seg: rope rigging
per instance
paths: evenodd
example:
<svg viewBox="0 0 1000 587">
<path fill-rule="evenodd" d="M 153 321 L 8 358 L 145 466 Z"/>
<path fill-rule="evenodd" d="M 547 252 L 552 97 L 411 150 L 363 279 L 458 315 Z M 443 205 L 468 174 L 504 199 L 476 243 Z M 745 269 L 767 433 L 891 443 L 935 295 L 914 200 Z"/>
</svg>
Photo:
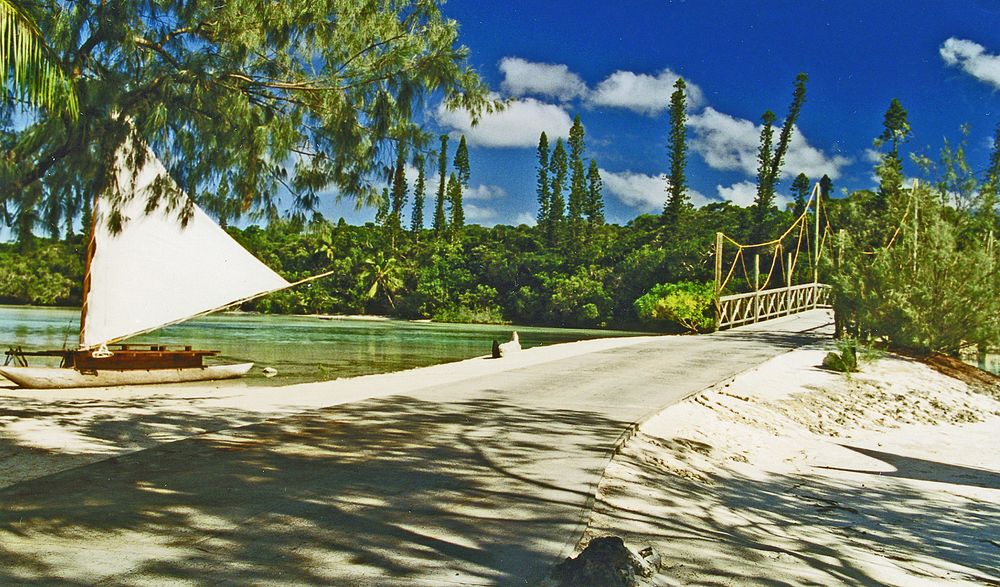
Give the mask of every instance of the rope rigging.
<svg viewBox="0 0 1000 587">
<path fill-rule="evenodd" d="M 743 276 L 742 282 L 750 292 L 759 292 L 768 289 L 777 272 L 784 277 L 782 287 L 790 287 L 799 264 L 801 253 L 805 251 L 813 283 L 818 283 L 818 267 L 827 246 L 832 229 L 825 214 L 818 182 L 813 189 L 803 211 L 789 227 L 777 238 L 756 244 L 742 244 L 722 232 L 716 232 L 716 255 L 715 278 L 717 295 L 723 295 L 727 287 L 736 287 L 741 282 L 736 276 L 737 267 L 742 268 Z M 771 258 L 763 280 L 760 271 L 760 252 L 753 253 L 753 278 L 747 266 L 747 251 L 765 251 Z M 736 248 L 730 262 L 725 262 L 727 242 Z M 810 223 L 814 220 L 814 230 L 810 231 Z"/>
</svg>

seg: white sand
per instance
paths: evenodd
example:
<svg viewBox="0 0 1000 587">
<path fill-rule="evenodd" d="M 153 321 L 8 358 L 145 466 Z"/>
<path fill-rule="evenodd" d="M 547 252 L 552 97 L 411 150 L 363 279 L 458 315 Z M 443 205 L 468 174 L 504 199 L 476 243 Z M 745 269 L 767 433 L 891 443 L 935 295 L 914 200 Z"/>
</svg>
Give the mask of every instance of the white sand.
<svg viewBox="0 0 1000 587">
<path fill-rule="evenodd" d="M 169 385 L 53 390 L 0 389 L 0 444 L 0 487 L 100 460 L 205 433 L 246 425 L 310 410 L 370 398 L 411 393 L 422 388 L 451 383 L 599 351 L 647 342 L 654 336 L 588 340 L 533 348 L 496 361 L 485 357 L 398 372 L 281 387 L 260 387 L 226 384 Z"/>
<path fill-rule="evenodd" d="M 991 397 L 914 361 L 885 356 L 849 378 L 817 368 L 825 350 L 801 350 L 777 357 L 754 370 L 670 408 L 645 423 L 611 463 L 600 486 L 594 512 L 581 547 L 595 535 L 620 535 L 634 549 L 652 545 L 665 557 L 656 585 L 832 585 L 841 584 L 950 585 L 1000 583 L 1000 400 L 1000 386 Z"/>
</svg>

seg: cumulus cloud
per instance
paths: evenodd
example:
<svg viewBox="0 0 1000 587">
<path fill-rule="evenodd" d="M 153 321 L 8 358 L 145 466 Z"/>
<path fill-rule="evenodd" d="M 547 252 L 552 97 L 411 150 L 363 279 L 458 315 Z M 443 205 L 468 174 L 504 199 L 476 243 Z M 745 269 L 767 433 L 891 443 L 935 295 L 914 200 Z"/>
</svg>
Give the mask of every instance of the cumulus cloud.
<svg viewBox="0 0 1000 587">
<path fill-rule="evenodd" d="M 978 80 L 1000 89 L 1000 55 L 996 55 L 987 53 L 985 47 L 973 41 L 951 37 L 945 41 L 938 51 L 947 65 L 957 67 Z"/>
<path fill-rule="evenodd" d="M 531 62 L 518 57 L 505 57 L 500 61 L 499 68 L 504 75 L 504 79 L 501 84 L 503 90 L 513 96 L 522 96 L 529 94 L 551 96 L 565 101 L 586 95 L 588 88 L 580 76 L 570 71 L 567 65 Z"/>
<path fill-rule="evenodd" d="M 594 105 L 624 108 L 648 115 L 656 115 L 668 108 L 670 96 L 674 90 L 673 86 L 680 76 L 669 69 L 665 69 L 655 76 L 619 70 L 615 72 L 598 84 L 589 97 L 589 102 Z M 698 86 L 685 80 L 687 84 L 687 106 L 692 110 L 699 108 L 704 102 L 703 93 Z"/>
<path fill-rule="evenodd" d="M 882 153 L 874 149 L 866 148 L 864 151 L 863 156 L 864 160 L 870 163 L 880 163 L 882 159 Z"/>
<path fill-rule="evenodd" d="M 534 226 L 538 223 L 535 215 L 528 212 L 521 212 L 517 214 L 514 220 L 514 225 L 519 225 L 523 224 L 529 226 Z"/>
<path fill-rule="evenodd" d="M 656 176 L 629 171 L 615 172 L 600 169 L 600 173 L 604 186 L 608 192 L 628 206 L 643 212 L 652 212 L 662 209 L 666 200 L 668 181 L 664 175 Z M 711 200 L 695 190 L 688 189 L 687 193 L 693 205 L 702 206 Z"/>
<path fill-rule="evenodd" d="M 728 201 L 738 206 L 747 207 L 753 204 L 755 199 L 757 186 L 754 182 L 744 181 L 728 186 L 717 185 L 718 198 Z M 774 203 L 783 210 L 792 200 L 789 196 L 783 194 L 775 193 Z"/>
<path fill-rule="evenodd" d="M 463 203 L 463 209 L 465 217 L 468 222 L 486 225 L 491 225 L 496 223 L 498 214 L 494 208 L 474 205 L 475 204 Z"/>
<path fill-rule="evenodd" d="M 467 142 L 472 146 L 495 147 L 533 147 L 537 145 L 540 133 L 544 131 L 552 142 L 558 137 L 567 137 L 572 124 L 569 114 L 560 106 L 541 102 L 533 98 L 522 98 L 509 103 L 503 111 L 483 116 L 477 126 L 473 127 L 468 112 L 463 110 L 449 110 L 442 104 L 437 107 L 436 118 L 440 124 L 466 136 Z"/>
<path fill-rule="evenodd" d="M 703 112 L 689 117 L 689 123 L 694 135 L 690 144 L 691 148 L 700 155 L 710 167 L 720 170 L 739 170 L 753 177 L 757 172 L 757 154 L 762 127 L 748 120 L 734 117 L 707 107 Z M 782 168 L 784 175 L 803 173 L 811 177 L 819 177 L 826 173 L 832 179 L 837 179 L 843 167 L 851 163 L 851 159 L 838 155 L 830 156 L 810 145 L 797 126 L 791 138 Z"/>
<path fill-rule="evenodd" d="M 463 198 L 467 200 L 491 200 L 503 198 L 507 195 L 506 190 L 500 186 L 488 184 L 480 184 L 466 189 L 464 193 Z"/>
</svg>

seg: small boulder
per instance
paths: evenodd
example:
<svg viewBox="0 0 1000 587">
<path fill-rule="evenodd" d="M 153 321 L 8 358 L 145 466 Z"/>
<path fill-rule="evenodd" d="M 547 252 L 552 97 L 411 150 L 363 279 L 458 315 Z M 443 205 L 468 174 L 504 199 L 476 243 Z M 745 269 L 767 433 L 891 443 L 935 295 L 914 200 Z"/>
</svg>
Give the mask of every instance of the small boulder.
<svg viewBox="0 0 1000 587">
<path fill-rule="evenodd" d="M 641 584 L 639 577 L 651 577 L 659 565 L 659 557 L 650 549 L 651 560 L 644 560 L 625 546 L 624 541 L 618 536 L 605 536 L 593 539 L 583 551 L 575 558 L 569 558 L 555 567 L 552 573 L 558 587 L 636 587 Z"/>
<path fill-rule="evenodd" d="M 268 378 L 276 376 L 278 372 L 275 368 L 271 367 L 267 367 L 261 370 L 264 376 Z"/>
</svg>

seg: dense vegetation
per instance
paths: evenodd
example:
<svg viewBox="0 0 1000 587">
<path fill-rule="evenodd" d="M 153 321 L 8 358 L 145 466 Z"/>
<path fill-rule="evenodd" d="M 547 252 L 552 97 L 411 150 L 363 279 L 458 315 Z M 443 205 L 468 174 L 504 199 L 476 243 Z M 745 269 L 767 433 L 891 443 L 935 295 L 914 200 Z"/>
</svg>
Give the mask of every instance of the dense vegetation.
<svg viewBox="0 0 1000 587">
<path fill-rule="evenodd" d="M 601 176 L 596 161 L 587 159 L 583 126 L 577 116 L 566 141 L 538 137 L 537 226 L 467 226 L 462 203 L 473 172 L 464 136 L 450 158 L 447 135 L 433 152 L 430 132 L 418 125 L 414 113 L 432 95 L 476 115 L 498 108 L 457 43 L 457 23 L 443 17 L 436 2 L 402 1 L 367 10 L 350 0 L 267 4 L 265 26 L 248 26 L 247 16 L 263 9 L 258 2 L 239 0 L 214 5 L 182 2 L 74 4 L 72 11 L 18 0 L 0 0 L 0 27 L 12 32 L 0 39 L 0 216 L 18 242 L 0 245 L 0 302 L 78 305 L 84 264 L 76 226 L 88 224 L 90 196 L 108 191 L 115 154 L 122 145 L 152 144 L 181 186 L 226 226 L 252 211 L 267 221 L 263 227 L 228 228 L 236 239 L 291 281 L 328 271 L 328 277 L 248 303 L 246 308 L 263 312 L 377 313 L 455 321 L 508 321 L 559 325 L 710 329 L 714 236 L 717 230 L 742 243 L 767 242 L 803 213 L 811 179 L 799 173 L 790 184 L 794 202 L 784 211 L 774 204 L 789 144 L 806 97 L 807 75 L 799 74 L 782 126 L 770 109 L 762 114 L 755 203 L 747 209 L 721 202 L 694 209 L 687 195 L 686 84 L 679 79 L 669 102 L 668 169 L 663 214 L 639 216 L 624 226 L 605 224 Z M 975 174 L 966 162 L 964 141 L 944 147 L 938 159 L 910 153 L 930 181 L 919 186 L 904 185 L 904 146 L 911 132 L 904 106 L 893 99 L 884 117 L 877 187 L 834 198 L 829 176 L 817 181 L 835 235 L 820 278 L 833 284 L 839 332 L 859 339 L 912 349 L 954 351 L 962 344 L 1000 345 L 1000 220 L 1000 127 L 988 169 Z M 322 191 L 333 186 L 340 194 L 377 207 L 376 222 L 361 227 L 306 218 Z M 291 219 L 276 216 L 275 195 L 288 192 L 297 206 Z M 416 165 L 419 175 L 412 191 L 406 181 L 406 166 Z M 21 108 L 36 109 L 27 125 L 13 115 Z M 751 278 L 733 280 L 727 287 L 744 292 Z M 423 217 L 425 200 L 434 202 L 429 229 Z M 437 157 L 436 187 L 424 174 Z M 754 254 L 774 256 L 774 246 L 755 246 Z M 775 287 L 789 276 L 778 275 L 760 287 Z M 802 264 L 796 283 L 813 277 Z"/>
</svg>

